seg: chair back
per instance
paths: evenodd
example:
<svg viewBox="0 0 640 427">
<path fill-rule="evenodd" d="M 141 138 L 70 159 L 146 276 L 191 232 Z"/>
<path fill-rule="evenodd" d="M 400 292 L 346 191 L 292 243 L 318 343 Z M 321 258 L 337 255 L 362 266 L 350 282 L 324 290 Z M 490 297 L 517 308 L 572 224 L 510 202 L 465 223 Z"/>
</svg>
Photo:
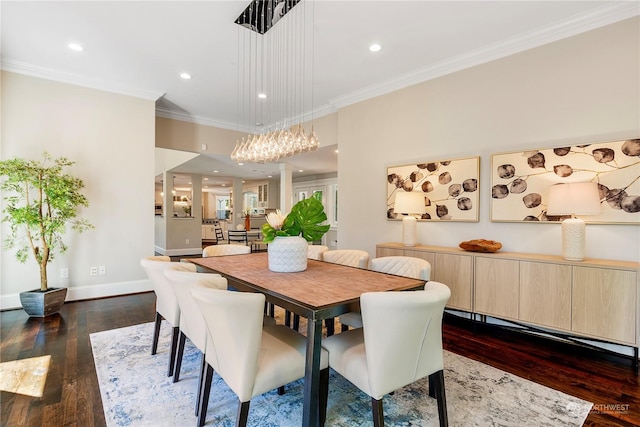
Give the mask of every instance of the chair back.
<svg viewBox="0 0 640 427">
<path fill-rule="evenodd" d="M 171 285 L 177 298 L 180 310 L 180 318 L 179 325 L 180 329 L 192 342 L 201 352 L 205 353 L 206 338 L 207 334 L 206 325 L 199 308 L 191 294 L 191 288 L 196 285 L 200 285 L 215 289 L 222 289 L 226 290 L 228 285 L 227 280 L 218 274 L 203 273 L 186 271 L 179 266 L 172 266 L 164 271 L 164 275 Z"/>
<path fill-rule="evenodd" d="M 166 256 L 149 256 L 141 259 L 140 263 L 151 282 L 156 296 L 156 311 L 174 327 L 179 326 L 179 318 L 180 312 L 178 303 L 174 293 L 172 287 L 164 275 L 164 271 L 171 267 L 181 268 L 187 271 L 196 272 L 196 264 L 188 263 L 171 262 L 170 257 Z"/>
<path fill-rule="evenodd" d="M 368 267 L 369 255 L 367 251 L 352 249 L 342 249 L 338 250 L 328 250 L 322 253 L 322 260 L 327 262 L 365 269 Z"/>
<path fill-rule="evenodd" d="M 251 252 L 251 248 L 248 246 L 233 244 L 218 244 L 205 247 L 203 250 L 202 256 L 205 257 L 222 256 L 240 254 L 247 254 Z"/>
<path fill-rule="evenodd" d="M 370 269 L 374 271 L 419 279 L 427 281 L 430 280 L 430 276 L 431 266 L 429 262 L 423 259 L 419 258 L 404 256 L 387 256 L 372 259 L 370 263 Z"/>
<path fill-rule="evenodd" d="M 324 259 L 323 258 L 322 254 L 329 249 L 327 246 L 319 245 L 310 245 L 312 244 L 308 245 L 308 254 L 307 258 L 310 259 L 318 260 L 322 261 Z"/>
<path fill-rule="evenodd" d="M 207 363 L 223 378 L 226 383 L 237 395 L 242 403 L 251 399 L 258 368 L 258 358 L 260 350 L 262 337 L 263 315 L 265 296 L 260 293 L 238 292 L 212 289 L 196 283 L 191 290 L 192 294 L 198 305 L 206 323 L 208 332 L 205 356 Z"/>
<path fill-rule="evenodd" d="M 229 230 L 227 231 L 228 243 L 231 244 L 234 242 L 237 243 L 241 243 L 245 245 L 248 245 L 248 238 L 247 231 L 245 230 Z"/>
<path fill-rule="evenodd" d="M 422 291 L 391 292 L 362 293 L 360 300 L 363 323 L 363 330 L 369 382 L 373 397 L 378 398 L 435 372 L 443 369 L 442 320 L 444 309 L 451 293 L 447 286 L 438 282 L 428 282 Z"/>
<path fill-rule="evenodd" d="M 217 241 L 220 242 L 225 240 L 224 237 L 224 235 L 222 229 L 219 227 L 215 227 L 215 236 Z"/>
</svg>

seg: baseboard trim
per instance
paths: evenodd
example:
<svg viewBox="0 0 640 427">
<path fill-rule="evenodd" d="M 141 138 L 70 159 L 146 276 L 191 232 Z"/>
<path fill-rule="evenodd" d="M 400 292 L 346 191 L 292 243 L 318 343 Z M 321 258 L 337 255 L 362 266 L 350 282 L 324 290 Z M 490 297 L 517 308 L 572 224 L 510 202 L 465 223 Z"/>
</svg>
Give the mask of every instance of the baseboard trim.
<svg viewBox="0 0 640 427">
<path fill-rule="evenodd" d="M 68 288 L 67 296 L 65 301 L 73 301 L 106 297 L 145 292 L 153 290 L 151 283 L 148 279 L 143 280 L 93 285 L 88 286 L 72 287 Z M 0 310 L 5 310 L 21 308 L 19 293 L 12 294 L 0 295 Z"/>
</svg>

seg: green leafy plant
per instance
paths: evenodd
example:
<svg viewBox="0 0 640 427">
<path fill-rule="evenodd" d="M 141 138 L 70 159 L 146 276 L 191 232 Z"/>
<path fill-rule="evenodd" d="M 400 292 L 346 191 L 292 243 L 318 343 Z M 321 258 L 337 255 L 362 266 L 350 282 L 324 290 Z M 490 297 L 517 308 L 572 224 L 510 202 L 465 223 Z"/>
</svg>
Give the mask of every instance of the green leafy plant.
<svg viewBox="0 0 640 427">
<path fill-rule="evenodd" d="M 314 197 L 299 201 L 293 206 L 291 212 L 285 216 L 278 210 L 267 215 L 267 221 L 262 227 L 263 241 L 267 243 L 272 242 L 277 236 L 301 236 L 308 241 L 314 241 L 320 239 L 329 229 L 331 225 L 321 225 L 321 223 L 327 220 L 327 216 L 325 212 L 322 203 Z"/>
<path fill-rule="evenodd" d="M 42 160 L 26 160 L 18 158 L 0 161 L 0 189 L 4 194 L 5 205 L 2 221 L 10 224 L 10 232 L 5 242 L 7 248 L 16 248 L 16 259 L 24 264 L 31 253 L 39 265 L 40 271 L 40 291 L 48 291 L 47 265 L 57 254 L 66 252 L 67 247 L 62 239 L 68 225 L 75 231 L 82 232 L 94 227 L 86 220 L 77 218 L 79 207 L 89 205 L 88 199 L 79 191 L 84 187 L 83 180 L 64 173 L 64 169 L 75 163 L 64 157 L 54 158 L 45 151 Z"/>
</svg>

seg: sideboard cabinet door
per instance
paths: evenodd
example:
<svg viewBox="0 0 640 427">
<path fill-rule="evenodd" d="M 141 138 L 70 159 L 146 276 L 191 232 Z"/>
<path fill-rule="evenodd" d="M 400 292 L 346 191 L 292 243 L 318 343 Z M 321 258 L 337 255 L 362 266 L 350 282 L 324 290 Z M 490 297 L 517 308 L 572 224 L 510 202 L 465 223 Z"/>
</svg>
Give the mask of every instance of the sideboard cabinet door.
<svg viewBox="0 0 640 427">
<path fill-rule="evenodd" d="M 451 291 L 451 296 L 446 307 L 468 311 L 472 310 L 472 257 L 464 255 L 437 253 L 431 276 L 432 280 L 443 283 L 449 287 Z"/>
<path fill-rule="evenodd" d="M 514 320 L 518 320 L 519 282 L 519 261 L 513 260 L 484 257 L 477 256 L 475 260 L 475 312 Z"/>
<path fill-rule="evenodd" d="M 568 265 L 534 262 L 520 261 L 520 308 L 519 319 L 528 323 L 569 331 L 571 330 L 571 281 L 572 267 Z"/>
<path fill-rule="evenodd" d="M 635 346 L 636 326 L 637 322 L 636 317 L 637 281 L 636 272 L 612 269 L 574 266 L 572 292 L 572 331 L 598 338 Z"/>
</svg>

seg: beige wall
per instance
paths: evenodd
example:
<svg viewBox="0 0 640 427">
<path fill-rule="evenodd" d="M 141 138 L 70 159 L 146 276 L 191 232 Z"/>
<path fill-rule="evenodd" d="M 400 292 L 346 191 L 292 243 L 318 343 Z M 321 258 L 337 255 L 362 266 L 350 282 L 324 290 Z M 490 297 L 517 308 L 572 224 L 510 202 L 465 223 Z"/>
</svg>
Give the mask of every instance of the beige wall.
<svg viewBox="0 0 640 427">
<path fill-rule="evenodd" d="M 206 151 L 211 154 L 230 154 L 234 148 L 236 140 L 244 134 L 230 130 L 203 125 L 178 120 L 156 117 L 156 146 L 162 148 L 167 148 L 197 153 L 202 152 L 202 144 L 207 144 L 208 147 Z"/>
<path fill-rule="evenodd" d="M 49 266 L 50 286 L 69 286 L 68 300 L 140 291 L 151 287 L 138 263 L 142 256 L 153 255 L 154 239 L 154 215 L 152 209 L 154 198 L 154 136 L 155 102 L 7 72 L 1 72 L 2 100 L 1 159 L 16 157 L 38 158 L 44 149 L 55 156 L 65 156 L 77 162 L 70 172 L 85 181 L 85 193 L 91 205 L 81 210 L 81 215 L 93 223 L 94 229 L 79 235 L 70 233 L 66 241 L 71 249 L 65 254 L 58 257 Z M 24 265 L 17 262 L 12 252 L 4 250 L 0 253 L 0 287 L 2 308 L 19 306 L 17 292 L 36 288 L 39 284 L 38 268 L 33 260 Z M 89 276 L 90 266 L 106 266 L 106 275 Z M 69 268 L 69 279 L 61 279 L 59 272 L 62 267 Z M 6 224 L 2 228 L 3 237 L 7 231 Z"/>
<path fill-rule="evenodd" d="M 418 223 L 418 242 L 425 244 L 455 246 L 462 241 L 477 238 L 500 240 L 508 251 L 561 254 L 561 232 L 558 224 L 491 223 L 489 213 L 491 154 L 514 150 L 551 147 L 568 143 L 583 143 L 640 137 L 640 18 L 634 18 L 580 35 L 343 108 L 339 112 L 339 215 L 338 246 L 342 248 L 362 248 L 374 255 L 376 242 L 401 241 L 401 222 L 385 220 L 386 192 L 384 177 L 388 166 L 476 155 L 481 156 L 480 189 L 480 223 L 458 223 L 422 222 Z M 587 257 L 638 261 L 640 257 L 640 227 L 628 225 L 587 225 Z"/>
</svg>

